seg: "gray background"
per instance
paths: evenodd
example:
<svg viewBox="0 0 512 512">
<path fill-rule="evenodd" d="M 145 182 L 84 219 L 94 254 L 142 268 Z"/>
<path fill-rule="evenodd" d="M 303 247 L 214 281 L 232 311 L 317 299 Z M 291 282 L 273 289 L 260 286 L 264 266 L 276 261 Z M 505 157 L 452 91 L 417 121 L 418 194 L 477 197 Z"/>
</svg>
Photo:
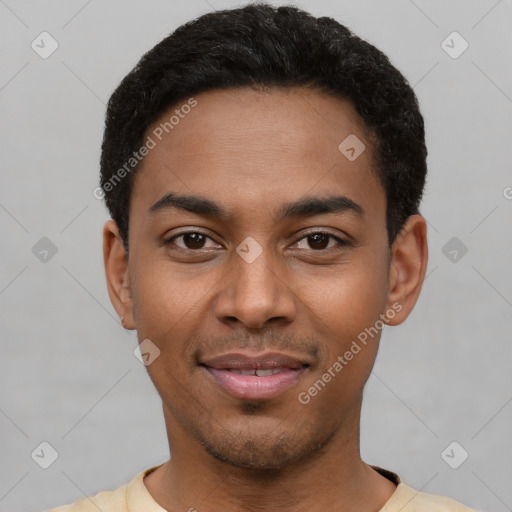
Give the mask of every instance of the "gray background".
<svg viewBox="0 0 512 512">
<path fill-rule="evenodd" d="M 107 217 L 103 204 L 95 197 L 105 104 L 117 84 L 147 50 L 182 23 L 211 10 L 241 5 L 227 0 L 147 1 L 143 2 L 64 0 L 48 2 L 0 0 L 0 90 L 1 148 L 0 229 L 2 243 L 0 277 L 1 358 L 2 392 L 0 402 L 0 511 L 38 511 L 121 485 L 140 471 L 167 459 L 168 449 L 159 397 L 134 353 L 136 334 L 124 332 L 107 296 L 101 257 L 101 228 Z M 427 492 L 448 495 L 480 510 L 512 511 L 511 373 L 512 287 L 512 199 L 511 145 L 512 105 L 512 4 L 511 0 L 453 1 L 302 1 L 294 3 L 316 15 L 332 16 L 386 52 L 415 88 L 426 121 L 430 171 L 423 212 L 430 224 L 430 252 L 429 273 L 418 306 L 404 325 L 386 330 L 375 369 L 367 386 L 362 422 L 362 452 L 366 461 L 398 472 L 406 483 Z M 48 59 L 42 59 L 30 46 L 42 31 L 48 31 L 60 46 Z M 469 43 L 469 48 L 456 59 L 447 54 L 440 43 L 455 30 Z M 49 469 L 42 469 L 30 455 L 45 440 L 59 453 Z M 443 460 L 441 452 L 455 440 L 470 456 L 455 470 Z M 458 446 L 448 453 L 452 464 L 461 463 L 463 452 Z M 44 257 L 44 241 L 32 249 L 45 236 L 58 248 Z M 451 39 L 447 42 L 456 52 L 462 42 Z M 452 237 L 459 239 L 443 249 Z"/>
</svg>

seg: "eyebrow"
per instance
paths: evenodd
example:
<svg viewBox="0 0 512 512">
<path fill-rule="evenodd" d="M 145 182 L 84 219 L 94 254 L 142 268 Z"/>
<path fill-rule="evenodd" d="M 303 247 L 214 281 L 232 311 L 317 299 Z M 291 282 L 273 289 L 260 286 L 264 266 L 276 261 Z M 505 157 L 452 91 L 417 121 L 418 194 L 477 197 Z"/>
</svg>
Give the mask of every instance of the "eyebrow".
<svg viewBox="0 0 512 512">
<path fill-rule="evenodd" d="M 355 214 L 358 216 L 363 216 L 365 212 L 362 206 L 349 198 L 345 196 L 338 196 L 318 197 L 306 196 L 296 201 L 283 204 L 278 210 L 274 219 L 276 222 L 290 219 L 301 218 L 324 214 L 346 213 L 347 212 Z M 181 195 L 174 193 L 168 193 L 152 205 L 149 209 L 149 214 L 156 214 L 162 211 L 170 208 L 186 211 L 197 215 L 219 220 L 227 221 L 230 217 L 226 209 L 219 204 L 211 200 L 201 196 L 195 195 Z"/>
</svg>

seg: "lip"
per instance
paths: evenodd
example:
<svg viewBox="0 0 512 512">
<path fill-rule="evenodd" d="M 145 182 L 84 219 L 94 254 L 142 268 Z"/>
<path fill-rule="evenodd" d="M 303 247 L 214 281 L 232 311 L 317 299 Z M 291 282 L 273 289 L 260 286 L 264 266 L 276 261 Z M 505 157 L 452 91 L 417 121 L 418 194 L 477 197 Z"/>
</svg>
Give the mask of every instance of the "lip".
<svg viewBox="0 0 512 512">
<path fill-rule="evenodd" d="M 299 369 L 306 365 L 310 366 L 307 360 L 302 360 L 292 356 L 276 352 L 269 352 L 258 355 L 250 355 L 243 353 L 228 353 L 211 358 L 202 360 L 201 364 L 217 369 L 227 369 L 229 368 L 242 370 L 259 369 L 271 369 L 280 367 L 294 369 Z"/>
<path fill-rule="evenodd" d="M 308 362 L 289 355 L 274 352 L 253 356 L 241 353 L 230 353 L 203 360 L 200 364 L 213 379 L 218 384 L 230 395 L 238 399 L 263 400 L 278 396 L 296 384 L 301 378 L 309 366 Z M 281 369 L 280 373 L 264 376 L 234 374 L 230 369 L 237 371 L 243 370 L 247 371 L 254 370 L 272 370 Z"/>
</svg>

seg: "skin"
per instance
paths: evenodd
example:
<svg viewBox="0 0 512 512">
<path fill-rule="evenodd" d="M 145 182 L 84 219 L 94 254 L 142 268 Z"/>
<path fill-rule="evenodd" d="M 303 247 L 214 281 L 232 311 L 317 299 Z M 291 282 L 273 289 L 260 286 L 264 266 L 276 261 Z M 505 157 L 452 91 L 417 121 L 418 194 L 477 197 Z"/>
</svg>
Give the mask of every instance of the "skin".
<svg viewBox="0 0 512 512">
<path fill-rule="evenodd" d="M 372 167 L 371 143 L 359 114 L 349 102 L 316 91 L 299 88 L 258 91 L 244 88 L 203 92 L 195 97 L 198 104 L 146 157 L 135 178 L 130 207 L 128 259 L 114 221 L 107 222 L 104 229 L 104 256 L 109 295 L 126 328 L 137 330 L 139 341 L 150 338 L 161 354 L 146 368 L 162 400 L 172 458 L 143 480 L 154 499 L 167 510 L 232 511 L 312 510 L 379 511 L 397 487 L 361 460 L 359 449 L 359 426 L 363 389 L 376 359 L 380 332 L 307 404 L 299 403 L 298 394 L 308 390 L 350 347 L 353 340 L 395 305 L 395 315 L 385 323 L 396 326 L 406 319 L 418 298 L 427 266 L 426 222 L 421 215 L 411 216 L 389 251 L 386 227 L 386 195 Z M 201 358 L 228 352 L 246 351 L 255 354 L 270 350 L 281 351 L 311 363 L 297 385 L 269 400 L 241 400 L 228 395 L 197 362 Z M 362 207 L 362 215 L 351 210 L 277 221 L 273 218 L 280 206 L 307 196 L 323 197 L 342 194 Z M 201 195 L 220 204 L 230 216 L 224 221 L 173 208 L 150 213 L 150 207 L 168 193 Z M 352 133 L 365 143 L 367 149 L 353 162 L 339 152 L 339 143 Z M 235 250 L 250 235 L 261 245 L 262 253 L 249 264 Z M 164 243 L 179 232 L 196 230 L 206 232 L 207 238 L 180 237 Z M 305 235 L 321 231 L 349 242 L 342 246 L 333 238 L 314 239 Z M 175 106 L 148 129 L 147 134 L 172 114 Z"/>
</svg>

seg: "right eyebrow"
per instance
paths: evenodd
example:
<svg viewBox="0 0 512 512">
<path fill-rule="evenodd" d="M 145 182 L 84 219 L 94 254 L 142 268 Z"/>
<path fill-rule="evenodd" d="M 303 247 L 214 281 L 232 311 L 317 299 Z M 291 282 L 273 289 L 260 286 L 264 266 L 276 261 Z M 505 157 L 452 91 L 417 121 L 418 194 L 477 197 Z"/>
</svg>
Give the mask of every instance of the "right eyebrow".
<svg viewBox="0 0 512 512">
<path fill-rule="evenodd" d="M 154 214 L 169 208 L 179 209 L 190 212 L 197 215 L 224 220 L 227 220 L 229 216 L 223 207 L 211 200 L 201 196 L 193 195 L 181 195 L 173 193 L 168 193 L 160 199 L 149 208 L 149 213 Z"/>
</svg>

